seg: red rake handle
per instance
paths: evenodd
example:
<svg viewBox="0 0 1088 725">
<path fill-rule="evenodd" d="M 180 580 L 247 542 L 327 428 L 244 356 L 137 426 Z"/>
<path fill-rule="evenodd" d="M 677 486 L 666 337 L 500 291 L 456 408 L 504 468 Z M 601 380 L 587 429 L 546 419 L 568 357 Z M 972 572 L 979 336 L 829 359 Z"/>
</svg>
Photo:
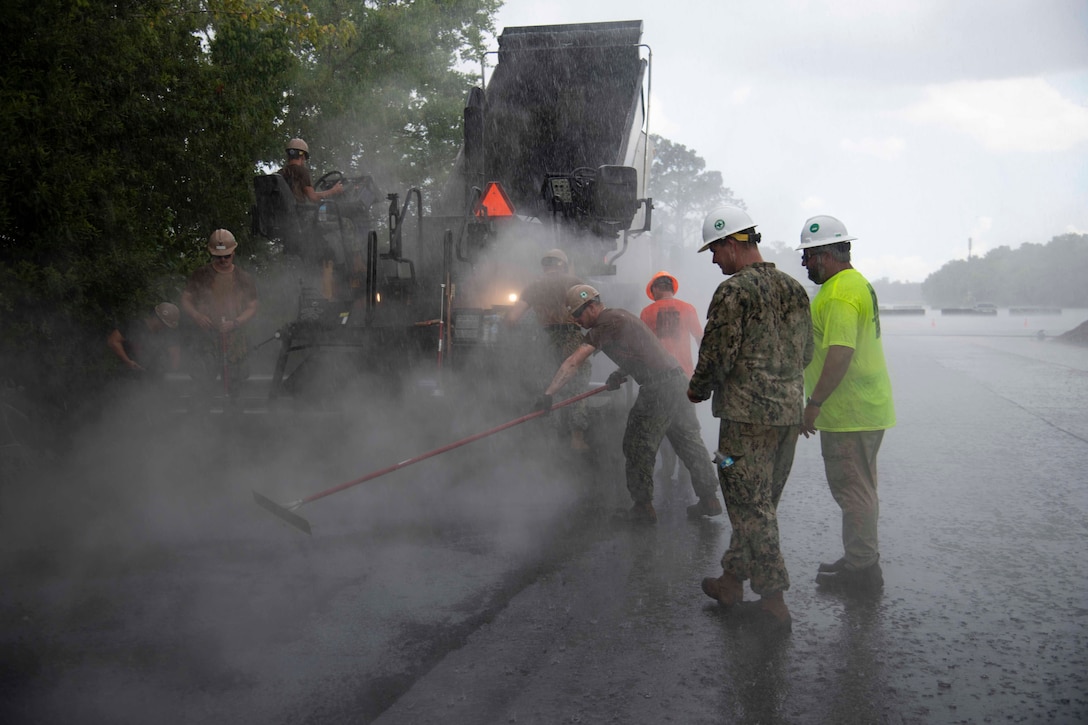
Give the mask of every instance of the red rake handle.
<svg viewBox="0 0 1088 725">
<path fill-rule="evenodd" d="M 606 384 L 552 405 L 549 410 L 538 410 L 503 424 L 390 466 L 301 499 L 294 507 L 300 506 L 385 475 L 499 432 L 544 415 L 553 410 L 572 404 L 609 389 Z"/>
</svg>

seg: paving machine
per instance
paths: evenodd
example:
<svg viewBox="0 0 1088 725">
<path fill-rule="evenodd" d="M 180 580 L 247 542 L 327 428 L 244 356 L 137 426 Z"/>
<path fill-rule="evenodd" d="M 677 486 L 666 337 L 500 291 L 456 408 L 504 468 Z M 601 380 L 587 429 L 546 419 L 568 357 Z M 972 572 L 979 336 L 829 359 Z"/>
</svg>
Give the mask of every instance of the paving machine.
<svg viewBox="0 0 1088 725">
<path fill-rule="evenodd" d="M 471 91 L 464 112 L 464 143 L 442 192 L 425 197 L 421 188 L 385 195 L 385 218 L 378 218 L 381 194 L 370 179 L 325 175 L 314 188 L 342 180 L 349 191 L 316 207 L 297 207 L 281 176 L 256 177 L 256 232 L 282 243 L 286 253 L 298 257 L 302 281 L 297 318 L 278 332 L 280 347 L 270 392 L 271 397 L 336 398 L 347 380 L 367 379 L 387 392 L 407 387 L 445 396 L 453 378 L 472 395 L 515 400 L 540 392 L 540 378 L 554 373 L 554 361 L 540 354 L 531 324 L 512 331 L 501 325 L 502 316 L 519 291 L 540 272 L 540 257 L 555 246 L 566 251 L 575 274 L 598 281 L 613 275 L 633 236 L 650 228 L 652 203 L 644 195 L 650 155 L 645 125 L 649 75 L 640 21 L 508 28 L 498 38 L 497 60 L 487 83 Z"/>
</svg>

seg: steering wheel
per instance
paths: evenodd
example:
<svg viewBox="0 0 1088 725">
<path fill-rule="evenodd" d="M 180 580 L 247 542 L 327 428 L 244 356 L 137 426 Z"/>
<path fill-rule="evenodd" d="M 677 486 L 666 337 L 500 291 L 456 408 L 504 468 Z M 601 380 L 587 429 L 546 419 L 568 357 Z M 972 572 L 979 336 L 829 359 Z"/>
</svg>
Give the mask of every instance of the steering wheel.
<svg viewBox="0 0 1088 725">
<path fill-rule="evenodd" d="M 321 176 L 314 185 L 315 190 L 320 191 L 324 191 L 333 188 L 337 183 L 342 181 L 344 177 L 343 173 L 339 171 L 330 171 Z"/>
</svg>

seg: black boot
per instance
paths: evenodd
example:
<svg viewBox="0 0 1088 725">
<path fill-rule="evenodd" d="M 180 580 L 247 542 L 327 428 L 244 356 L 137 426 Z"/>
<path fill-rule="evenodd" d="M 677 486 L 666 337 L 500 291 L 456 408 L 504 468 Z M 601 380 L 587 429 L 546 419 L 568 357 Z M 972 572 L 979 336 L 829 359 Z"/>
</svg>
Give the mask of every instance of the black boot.
<svg viewBox="0 0 1088 725">
<path fill-rule="evenodd" d="M 819 573 L 816 578 L 817 585 L 823 590 L 837 592 L 866 595 L 879 593 L 883 586 L 883 580 L 882 571 L 878 561 L 868 567 L 859 570 L 843 568 L 834 572 Z"/>
<path fill-rule="evenodd" d="M 846 561 L 845 558 L 841 558 L 832 563 L 820 563 L 818 567 L 818 572 L 823 573 L 833 573 L 841 571 L 845 568 Z"/>
</svg>

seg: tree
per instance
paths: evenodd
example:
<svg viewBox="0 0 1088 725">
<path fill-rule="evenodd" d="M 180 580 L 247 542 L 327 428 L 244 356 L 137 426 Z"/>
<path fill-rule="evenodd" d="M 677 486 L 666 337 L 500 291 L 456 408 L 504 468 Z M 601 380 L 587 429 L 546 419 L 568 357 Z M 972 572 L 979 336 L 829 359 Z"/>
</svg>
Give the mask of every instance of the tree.
<svg viewBox="0 0 1088 725">
<path fill-rule="evenodd" d="M 11 354 L 6 370 L 15 379 L 49 395 L 58 407 L 69 407 L 81 388 L 93 380 L 100 360 L 100 337 L 113 319 L 171 295 L 169 279 L 188 272 L 210 229 L 222 226 L 241 231 L 245 226 L 256 138 L 267 137 L 278 106 L 256 101 L 256 76 L 275 82 L 293 64 L 281 31 L 274 28 L 252 29 L 236 15 L 226 15 L 211 36 L 204 32 L 214 16 L 200 7 L 147 0 L 114 3 L 15 0 L 0 36 L 11 55 L 3 69 L 1 125 L 7 145 L 0 173 L 11 192 L 0 197 L 0 305 L 5 310 L 0 335 Z"/>
<path fill-rule="evenodd" d="M 801 264 L 801 255 L 795 248 L 796 244 L 788 244 L 782 241 L 776 241 L 763 237 L 759 245 L 761 255 L 764 261 L 775 264 L 778 269 L 792 276 L 804 285 L 812 285 L 807 275 L 807 271 Z"/>
<path fill-rule="evenodd" d="M 921 283 L 893 281 L 887 276 L 870 281 L 881 305 L 921 305 L 923 298 L 921 292 Z"/>
<path fill-rule="evenodd" d="M 288 137 L 313 134 L 328 158 L 351 164 L 372 157 L 393 168 L 407 165 L 409 182 L 424 181 L 452 157 L 462 104 L 470 84 L 454 63 L 479 51 L 499 0 L 417 0 L 409 2 L 328 0 L 268 4 L 257 0 L 131 0 L 119 4 L 82 0 L 10 0 L 0 34 L 7 55 L 0 71 L 0 128 L 6 145 L 0 171 L 7 192 L 0 197 L 0 341 L 3 345 L 5 377 L 47 398 L 57 410 L 69 409 L 99 377 L 104 360 L 102 338 L 111 320 L 177 293 L 177 281 L 204 260 L 204 240 L 215 227 L 230 228 L 244 242 L 254 172 L 264 163 L 279 159 Z"/>
<path fill-rule="evenodd" d="M 283 140 L 298 135 L 307 139 L 315 157 L 326 168 L 335 167 L 346 172 L 358 169 L 375 177 L 384 189 L 399 185 L 427 187 L 451 167 L 461 143 L 460 118 L 475 77 L 455 69 L 459 63 L 480 58 L 485 50 L 485 34 L 494 31 L 493 17 L 502 0 L 461 0 L 400 2 L 344 0 L 314 0 L 307 5 L 317 21 L 352 27 L 355 31 L 328 36 L 304 49 L 297 72 L 284 98 L 284 113 L 279 121 L 280 137 L 264 149 L 263 161 L 274 164 L 283 158 Z"/>
<path fill-rule="evenodd" d="M 654 237 L 668 244 L 686 247 L 701 245 L 701 225 L 706 214 L 714 208 L 723 204 L 733 204 L 744 208 L 743 201 L 734 197 L 733 191 L 723 186 L 722 174 L 717 171 L 707 171 L 705 162 L 695 151 L 657 135 L 650 136 L 655 151 L 650 173 L 649 192 L 654 202 Z"/>
<path fill-rule="evenodd" d="M 1088 273 L 1088 235 L 1066 234 L 1052 238 L 1047 244 L 1026 243 L 1015 249 L 1005 246 L 992 249 L 983 257 L 973 257 L 967 260 L 953 260 L 926 278 L 922 285 L 922 293 L 927 304 L 937 307 L 959 306 L 987 302 L 1003 306 L 1014 305 L 1028 305 L 1088 308 L 1088 287 L 1084 284 Z"/>
</svg>

